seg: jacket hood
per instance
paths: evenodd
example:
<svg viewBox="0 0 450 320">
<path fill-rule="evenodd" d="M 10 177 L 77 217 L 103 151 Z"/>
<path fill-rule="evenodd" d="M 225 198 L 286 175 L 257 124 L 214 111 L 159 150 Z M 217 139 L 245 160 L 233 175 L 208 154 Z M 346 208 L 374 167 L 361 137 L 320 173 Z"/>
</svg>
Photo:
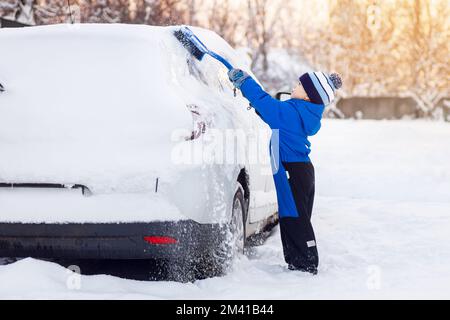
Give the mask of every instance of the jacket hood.
<svg viewBox="0 0 450 320">
<path fill-rule="evenodd" d="M 291 102 L 299 113 L 300 120 L 303 124 L 305 132 L 308 136 L 312 136 L 316 134 L 319 130 L 321 126 L 321 121 L 323 113 L 325 106 L 322 104 L 315 104 L 304 100 L 296 99 L 290 99 L 289 102 Z"/>
</svg>

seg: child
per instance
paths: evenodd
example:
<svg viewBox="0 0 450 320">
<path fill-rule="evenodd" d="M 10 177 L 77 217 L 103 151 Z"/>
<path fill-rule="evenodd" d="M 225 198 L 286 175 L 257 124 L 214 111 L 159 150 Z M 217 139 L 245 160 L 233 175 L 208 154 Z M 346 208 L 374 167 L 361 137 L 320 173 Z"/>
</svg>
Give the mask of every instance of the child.
<svg viewBox="0 0 450 320">
<path fill-rule="evenodd" d="M 314 168 L 309 157 L 311 143 L 306 138 L 317 133 L 321 126 L 321 120 L 324 108 L 334 100 L 336 90 L 342 86 L 341 78 L 336 74 L 328 75 L 322 72 L 311 72 L 303 74 L 299 79 L 299 83 L 292 91 L 291 99 L 283 102 L 274 99 L 267 93 L 245 72 L 239 69 L 232 69 L 228 74 L 235 87 L 239 88 L 245 97 L 255 109 L 261 118 L 274 130 L 278 130 L 279 138 L 279 160 L 274 158 L 274 153 L 271 154 L 278 205 L 278 211 L 280 219 L 280 227 L 284 256 L 290 270 L 299 270 L 316 274 L 319 260 L 315 237 L 311 220 L 315 189 Z"/>
</svg>

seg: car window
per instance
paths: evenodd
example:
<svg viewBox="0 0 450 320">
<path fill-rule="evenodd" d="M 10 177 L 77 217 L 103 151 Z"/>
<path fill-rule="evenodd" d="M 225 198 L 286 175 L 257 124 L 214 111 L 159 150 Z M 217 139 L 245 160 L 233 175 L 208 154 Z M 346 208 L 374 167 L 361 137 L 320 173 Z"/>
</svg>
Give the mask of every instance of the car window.
<svg viewBox="0 0 450 320">
<path fill-rule="evenodd" d="M 216 60 L 208 56 L 206 56 L 200 61 L 194 58 L 189 58 L 187 61 L 189 69 L 190 74 L 207 86 L 211 89 L 220 92 L 224 92 L 229 94 L 233 94 L 233 87 L 231 83 L 228 78 L 227 71 L 228 71 L 226 67 Z"/>
</svg>

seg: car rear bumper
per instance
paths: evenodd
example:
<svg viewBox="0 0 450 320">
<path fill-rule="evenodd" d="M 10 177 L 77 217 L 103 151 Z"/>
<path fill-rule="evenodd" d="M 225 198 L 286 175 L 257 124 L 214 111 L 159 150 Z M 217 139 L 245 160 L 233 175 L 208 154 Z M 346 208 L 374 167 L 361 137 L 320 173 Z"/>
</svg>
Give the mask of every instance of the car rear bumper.
<svg viewBox="0 0 450 320">
<path fill-rule="evenodd" d="M 60 258 L 89 259 L 148 259 L 153 258 L 178 259 L 210 252 L 221 245 L 225 238 L 225 228 L 218 224 L 200 224 L 192 220 L 184 220 L 173 222 L 127 223 L 109 224 L 105 223 L 67 224 L 38 224 L 0 223 L 0 256 L 9 257 Z M 143 239 L 148 236 L 170 237 L 178 241 L 173 244 L 151 244 Z"/>
</svg>

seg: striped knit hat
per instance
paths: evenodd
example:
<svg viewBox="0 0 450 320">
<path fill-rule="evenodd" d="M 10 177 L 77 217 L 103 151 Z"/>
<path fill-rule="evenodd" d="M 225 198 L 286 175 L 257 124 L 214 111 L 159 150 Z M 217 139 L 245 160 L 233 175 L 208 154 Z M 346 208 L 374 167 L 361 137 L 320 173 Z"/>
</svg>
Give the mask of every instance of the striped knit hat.
<svg viewBox="0 0 450 320">
<path fill-rule="evenodd" d="M 308 96 L 312 102 L 318 104 L 322 104 L 326 106 L 333 102 L 335 95 L 335 91 L 342 86 L 342 81 L 339 75 L 335 73 L 328 75 L 322 72 L 309 72 L 302 75 L 299 79 Z"/>
</svg>

